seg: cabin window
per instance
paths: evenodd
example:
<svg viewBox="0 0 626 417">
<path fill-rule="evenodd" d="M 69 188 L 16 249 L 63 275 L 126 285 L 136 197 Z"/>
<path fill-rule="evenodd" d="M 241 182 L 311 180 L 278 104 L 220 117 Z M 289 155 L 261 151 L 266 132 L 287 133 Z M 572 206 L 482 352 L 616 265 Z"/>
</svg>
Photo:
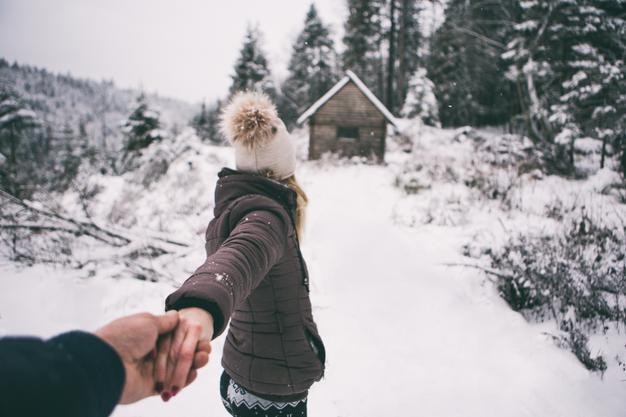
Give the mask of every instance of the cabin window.
<svg viewBox="0 0 626 417">
<path fill-rule="evenodd" d="M 358 140 L 359 138 L 359 129 L 360 128 L 356 127 L 339 126 L 338 128 L 337 126 L 337 138 L 340 140 Z"/>
</svg>

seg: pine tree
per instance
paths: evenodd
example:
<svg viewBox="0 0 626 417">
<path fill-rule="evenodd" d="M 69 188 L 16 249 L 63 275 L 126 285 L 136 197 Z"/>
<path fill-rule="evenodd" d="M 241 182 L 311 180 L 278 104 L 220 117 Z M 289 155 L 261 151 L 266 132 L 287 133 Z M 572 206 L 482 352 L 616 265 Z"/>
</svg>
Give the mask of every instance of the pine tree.
<svg viewBox="0 0 626 417">
<path fill-rule="evenodd" d="M 556 10 L 564 8 L 564 2 L 560 0 L 555 2 L 542 0 L 530 2 L 526 1 L 520 2 L 520 11 L 512 33 L 513 37 L 508 44 L 504 57 L 513 64 L 509 67 L 508 73 L 509 77 L 517 82 L 522 92 L 521 99 L 528 123 L 530 133 L 534 139 L 544 143 L 552 142 L 554 135 L 553 127 L 549 120 L 549 109 L 551 105 L 556 103 L 560 94 L 558 84 L 565 80 L 558 75 L 562 73 L 566 50 L 560 46 L 568 40 L 561 39 L 570 29 L 559 30 L 551 35 L 549 26 L 553 25 L 558 28 L 571 19 Z M 568 123 L 564 114 L 561 120 L 562 124 Z M 560 140 L 565 140 L 563 135 Z"/>
<path fill-rule="evenodd" d="M 80 167 L 83 151 L 78 143 L 78 137 L 70 126 L 66 121 L 65 125 L 56 139 L 57 148 L 54 153 L 55 157 L 52 162 L 54 175 L 49 184 L 53 190 L 62 191 L 68 188 L 76 176 Z"/>
<path fill-rule="evenodd" d="M 126 151 L 133 151 L 145 148 L 154 142 L 165 138 L 165 132 L 160 128 L 159 113 L 150 109 L 147 103 L 145 95 L 142 92 L 137 99 L 137 106 L 123 125 L 122 130 L 126 136 L 127 140 L 125 146 Z"/>
<path fill-rule="evenodd" d="M 424 123 L 431 126 L 440 126 L 437 101 L 434 92 L 435 87 L 433 82 L 426 76 L 426 70 L 420 67 L 409 81 L 408 92 L 404 105 L 401 112 L 402 116 L 406 118 L 418 118 Z"/>
<path fill-rule="evenodd" d="M 409 89 L 409 84 L 408 80 L 414 75 L 418 68 L 420 59 L 424 58 L 420 55 L 425 40 L 422 35 L 420 28 L 419 22 L 421 10 L 421 3 L 413 0 L 400 0 L 398 7 L 398 21 L 397 48 L 397 62 L 395 82 L 395 92 L 392 105 L 390 110 L 394 111 L 404 103 Z"/>
<path fill-rule="evenodd" d="M 28 183 L 33 181 L 31 174 L 38 161 L 31 158 L 33 131 L 39 124 L 36 114 L 25 106 L 17 95 L 7 88 L 0 86 L 0 187 L 16 197 L 27 197 L 32 190 Z"/>
<path fill-rule="evenodd" d="M 607 144 L 619 145 L 620 134 L 626 129 L 626 83 L 624 79 L 626 48 L 624 44 L 626 3 L 606 0 L 537 0 L 520 2 L 519 17 L 505 56 L 511 63 L 508 74 L 519 83 L 530 132 L 534 137 L 550 150 L 549 161 L 555 169 L 568 173 L 574 169 L 574 152 L 576 140 L 581 137 L 590 137 L 603 141 L 602 165 L 604 162 Z"/>
<path fill-rule="evenodd" d="M 276 97 L 276 90 L 271 75 L 268 62 L 261 46 L 261 34 L 258 28 L 249 26 L 245 35 L 244 42 L 240 52 L 240 55 L 235 64 L 234 73 L 232 77 L 232 84 L 229 91 L 231 95 L 239 91 L 253 90 L 264 92 L 272 97 Z"/>
<path fill-rule="evenodd" d="M 575 126 L 582 136 L 594 138 L 603 141 L 601 168 L 605 163 L 607 144 L 617 145 L 620 132 L 626 131 L 626 80 L 624 75 L 626 71 L 625 59 L 626 55 L 626 46 L 623 42 L 626 31 L 626 3 L 603 1 L 583 1 L 581 5 L 575 9 L 578 13 L 578 31 L 569 38 L 572 42 L 571 51 L 564 64 L 564 75 L 568 78 L 561 85 L 563 89 L 559 98 L 560 104 L 551 107 L 550 121 L 558 118 L 557 112 L 563 111 L 572 116 L 569 127 Z M 570 144 L 570 162 L 574 164 L 573 154 L 574 138 Z"/>
<path fill-rule="evenodd" d="M 393 113 L 398 112 L 404 102 L 408 89 L 408 81 L 417 69 L 421 53 L 424 49 L 422 44 L 424 40 L 420 30 L 419 21 L 422 4 L 413 0 L 348 0 L 348 18 L 345 24 L 346 32 L 344 37 L 345 51 L 342 56 L 343 68 L 355 71 Z"/>
<path fill-rule="evenodd" d="M 389 0 L 389 29 L 387 35 L 386 35 L 388 47 L 387 52 L 387 67 L 385 97 L 386 105 L 388 109 L 395 109 L 396 95 L 394 74 L 396 74 L 397 48 L 397 12 L 397 4 L 396 0 Z"/>
<path fill-rule="evenodd" d="M 427 65 L 428 74 L 437 87 L 435 91 L 440 107 L 440 115 L 443 125 L 480 125 L 504 123 L 519 111 L 516 98 L 515 84 L 504 76 L 507 65 L 501 57 L 511 25 L 511 12 L 513 0 L 492 1 L 488 0 L 451 0 L 446 11 L 446 20 L 433 36 L 430 55 Z"/>
<path fill-rule="evenodd" d="M 208 108 L 205 103 L 202 103 L 201 110 L 191 121 L 191 125 L 196 131 L 196 133 L 201 139 L 210 141 L 214 143 L 222 143 L 222 141 L 219 130 L 219 116 L 222 106 L 221 100 L 218 100 Z"/>
<path fill-rule="evenodd" d="M 201 103 L 201 109 L 199 113 L 194 116 L 190 124 L 195 130 L 197 135 L 202 139 L 206 140 L 210 138 L 208 134 L 209 120 L 209 116 L 205 102 Z"/>
<path fill-rule="evenodd" d="M 347 0 L 348 8 L 348 18 L 345 24 L 345 33 L 343 40 L 345 51 L 342 56 L 342 65 L 345 70 L 351 70 L 357 74 L 374 93 L 379 98 L 384 98 L 384 58 L 381 52 L 384 35 L 382 25 L 382 11 L 383 0 Z"/>
<path fill-rule="evenodd" d="M 328 27 L 322 22 L 314 5 L 312 3 L 305 19 L 304 28 L 293 45 L 292 52 L 288 67 L 289 75 L 281 87 L 282 96 L 279 102 L 279 110 L 282 118 L 288 127 L 292 127 L 297 117 L 331 88 L 337 80 L 336 63 L 336 55 Z"/>
</svg>

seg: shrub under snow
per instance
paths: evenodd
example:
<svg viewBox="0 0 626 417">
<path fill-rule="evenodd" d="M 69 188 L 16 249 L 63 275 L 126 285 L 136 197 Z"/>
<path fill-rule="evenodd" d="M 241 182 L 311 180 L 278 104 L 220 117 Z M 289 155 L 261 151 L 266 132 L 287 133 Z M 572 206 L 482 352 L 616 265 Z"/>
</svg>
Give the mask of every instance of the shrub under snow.
<svg viewBox="0 0 626 417">
<path fill-rule="evenodd" d="M 521 136 L 463 128 L 444 132 L 418 125 L 411 133 L 415 140 L 412 152 L 396 177 L 396 186 L 406 194 L 395 206 L 394 217 L 398 223 L 415 227 L 423 225 L 453 226 L 468 230 L 472 239 L 463 248 L 464 255 L 474 258 L 494 277 L 497 290 L 510 306 L 530 320 L 554 322 L 558 332 L 554 338 L 559 346 L 570 349 L 589 370 L 605 371 L 611 358 L 590 350 L 590 336 L 606 332 L 613 326 L 619 329 L 626 325 L 626 258 L 624 184 L 618 173 L 609 169 L 600 170 L 587 179 L 575 181 L 547 175 L 541 151 L 529 140 Z M 592 160 L 598 151 L 594 148 L 582 155 Z"/>
<path fill-rule="evenodd" d="M 500 294 L 514 310 L 521 312 L 528 318 L 543 320 L 547 318 L 554 319 L 564 334 L 561 338 L 562 344 L 568 347 L 588 369 L 603 371 L 607 368 L 603 356 L 592 357 L 587 345 L 586 331 L 602 329 L 609 323 L 626 324 L 626 241 L 624 237 L 625 229 L 621 230 L 600 223 L 590 217 L 584 211 L 559 233 L 539 236 L 533 236 L 521 234 L 511 238 L 502 249 L 490 253 L 491 267 L 501 272 L 497 274 L 497 286 Z"/>
</svg>

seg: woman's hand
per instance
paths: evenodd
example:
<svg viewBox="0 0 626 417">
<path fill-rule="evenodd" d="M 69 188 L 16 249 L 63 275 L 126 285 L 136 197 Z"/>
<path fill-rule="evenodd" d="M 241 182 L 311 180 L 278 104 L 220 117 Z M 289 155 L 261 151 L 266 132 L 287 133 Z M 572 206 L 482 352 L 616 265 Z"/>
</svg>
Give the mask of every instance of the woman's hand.
<svg viewBox="0 0 626 417">
<path fill-rule="evenodd" d="M 159 342 L 155 374 L 157 383 L 156 389 L 160 392 L 163 400 L 167 401 L 195 379 L 197 373 L 196 369 L 206 365 L 211 348 L 210 342 L 212 338 L 214 329 L 212 316 L 205 310 L 193 307 L 179 310 L 179 322 L 175 331 L 171 334 L 164 336 Z"/>
<path fill-rule="evenodd" d="M 123 391 L 119 403 L 128 404 L 155 394 L 154 390 L 155 384 L 154 376 L 157 339 L 169 337 L 177 326 L 179 319 L 177 312 L 171 311 L 161 316 L 156 316 L 146 313 L 141 313 L 115 320 L 98 330 L 95 334 L 114 348 L 119 355 L 125 369 L 125 382 Z"/>
</svg>

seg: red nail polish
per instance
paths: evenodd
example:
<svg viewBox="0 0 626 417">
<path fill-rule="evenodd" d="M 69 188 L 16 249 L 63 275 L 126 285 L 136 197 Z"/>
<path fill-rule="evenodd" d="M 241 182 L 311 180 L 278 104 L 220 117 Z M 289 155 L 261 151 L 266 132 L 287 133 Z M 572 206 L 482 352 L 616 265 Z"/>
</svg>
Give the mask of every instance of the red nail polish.
<svg viewBox="0 0 626 417">
<path fill-rule="evenodd" d="M 161 397 L 164 402 L 168 402 L 170 400 L 171 396 L 172 395 L 168 392 L 163 392 L 165 393 L 161 394 Z"/>
<path fill-rule="evenodd" d="M 157 382 L 155 385 L 155 390 L 157 393 L 161 393 L 162 392 L 164 388 L 164 384 L 161 382 Z"/>
<path fill-rule="evenodd" d="M 177 386 L 173 386 L 172 391 L 172 396 L 174 396 L 179 392 L 179 388 Z"/>
</svg>

